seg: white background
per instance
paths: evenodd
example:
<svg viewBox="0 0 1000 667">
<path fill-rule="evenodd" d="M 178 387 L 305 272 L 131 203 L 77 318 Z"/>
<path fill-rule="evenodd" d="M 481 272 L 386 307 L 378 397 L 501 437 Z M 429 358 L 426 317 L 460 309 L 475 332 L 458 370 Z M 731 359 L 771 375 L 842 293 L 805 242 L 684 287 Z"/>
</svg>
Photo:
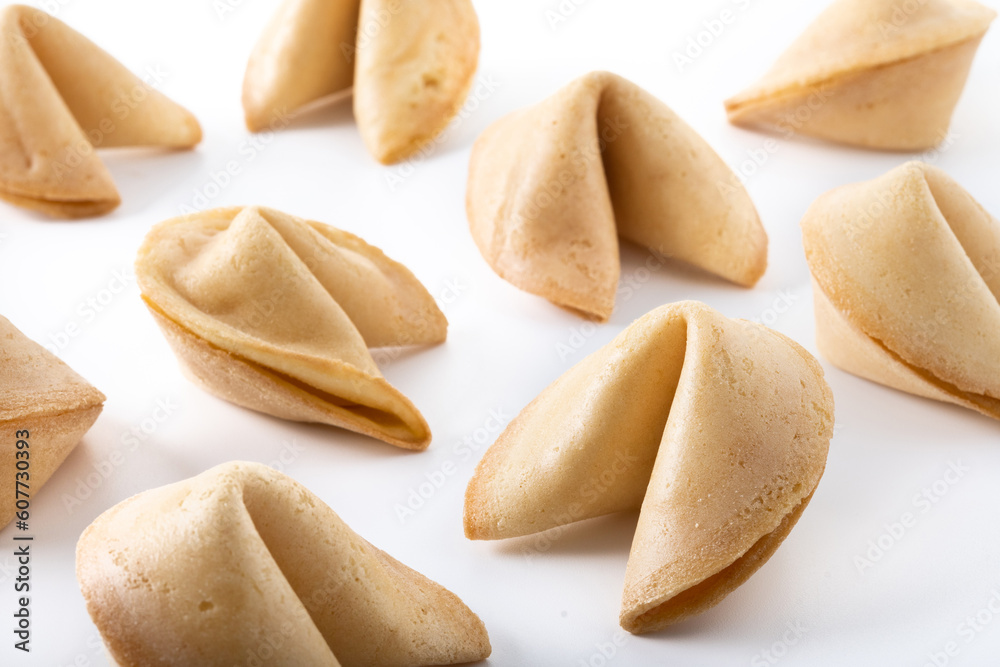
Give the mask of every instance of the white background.
<svg viewBox="0 0 1000 667">
<path fill-rule="evenodd" d="M 487 267 L 470 239 L 463 206 L 467 160 L 474 136 L 506 112 L 541 99 L 575 76 L 600 68 L 618 72 L 658 95 L 701 133 L 730 165 L 741 165 L 768 137 L 727 126 L 721 101 L 754 81 L 825 4 L 792 0 L 684 2 L 577 0 L 566 20 L 552 26 L 546 16 L 557 0 L 476 2 L 483 31 L 480 75 L 496 83 L 426 160 L 402 169 L 381 167 L 365 152 L 347 104 L 320 110 L 256 147 L 243 125 L 239 93 L 246 59 L 277 0 L 228 0 L 233 10 L 219 15 L 224 0 L 60 0 L 55 13 L 136 71 L 157 68 L 166 74 L 160 88 L 199 116 L 206 139 L 194 152 L 101 151 L 122 193 L 123 205 L 110 216 L 86 221 L 53 221 L 0 204 L 0 311 L 31 337 L 50 344 L 72 323 L 82 332 L 58 348 L 60 356 L 108 396 L 104 414 L 32 503 L 34 648 L 29 660 L 12 649 L 12 526 L 0 532 L 0 665 L 105 665 L 73 573 L 74 547 L 79 534 L 99 513 L 137 492 L 186 478 L 227 460 L 290 461 L 282 468 L 317 493 L 365 538 L 458 594 L 486 622 L 493 643 L 493 665 L 601 665 L 600 648 L 619 639 L 611 665 L 762 665 L 775 642 L 781 665 L 922 665 L 953 640 L 960 649 L 950 665 L 994 665 L 1000 650 L 1000 617 L 971 636 L 958 627 L 1000 591 L 1000 425 L 969 411 L 916 398 L 854 378 L 824 363 L 836 397 L 838 426 L 825 475 L 806 514 L 779 550 L 753 578 L 710 612 L 665 632 L 623 639 L 616 620 L 635 515 L 616 515 L 571 526 L 550 546 L 530 538 L 497 543 L 467 542 L 461 528 L 463 490 L 480 454 L 465 457 L 456 446 L 469 437 L 492 443 L 491 410 L 511 417 L 557 376 L 660 303 L 700 298 L 728 316 L 765 319 L 815 352 L 811 301 L 798 221 L 814 197 L 835 186 L 878 176 L 910 156 L 785 140 L 747 180 L 770 238 L 769 269 L 757 288 L 747 291 L 675 266 L 644 274 L 645 250 L 624 248 L 622 275 L 637 287 L 620 296 L 611 323 L 595 327 L 502 281 Z M 434 442 L 425 453 L 409 453 L 342 430 L 284 422 L 224 403 L 188 384 L 138 296 L 129 267 L 147 229 L 208 191 L 209 205 L 262 204 L 353 231 L 407 265 L 441 301 L 451 327 L 446 345 L 403 353 L 381 366 L 388 379 L 416 402 L 433 428 Z M 951 147 L 933 159 L 995 214 L 1000 213 L 999 38 L 996 27 L 986 36 L 954 119 Z M 448 461 L 458 470 L 405 523 L 397 516 L 396 505 Z M 733 19 L 682 72 L 672 58 L 725 8 Z M 869 569 L 855 564 L 905 511 L 918 519 Z M 913 499 L 947 472 L 952 461 L 970 470 L 925 512 Z M 211 178 L 233 160 L 241 171 L 225 188 L 213 188 Z M 152 431 L 134 449 L 123 438 L 133 429 Z M 780 644 L 790 624 L 806 631 L 794 644 Z M 112 296 L 117 272 L 126 272 L 127 288 Z M 87 299 L 110 300 L 97 314 L 88 312 Z M 154 422 L 158 401 L 171 406 L 167 418 Z M 559 344 L 580 350 L 561 357 Z"/>
</svg>

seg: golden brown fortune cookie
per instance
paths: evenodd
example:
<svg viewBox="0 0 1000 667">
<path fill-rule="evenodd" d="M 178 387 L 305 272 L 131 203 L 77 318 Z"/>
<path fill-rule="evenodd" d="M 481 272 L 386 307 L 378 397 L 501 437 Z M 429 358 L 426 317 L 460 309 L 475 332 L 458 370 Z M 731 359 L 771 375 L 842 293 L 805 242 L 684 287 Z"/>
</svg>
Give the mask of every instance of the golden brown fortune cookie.
<svg viewBox="0 0 1000 667">
<path fill-rule="evenodd" d="M 45 12 L 22 5 L 11 5 L 0 11 L 0 199 L 56 217 L 75 218 L 105 214 L 117 207 L 121 199 L 110 174 L 93 149 L 97 148 L 152 146 L 171 148 L 190 148 L 201 141 L 201 128 L 192 114 L 152 88 L 92 42 Z"/>
<path fill-rule="evenodd" d="M 971 408 L 997 420 L 1000 416 L 1000 223 L 941 169 L 919 162 L 909 162 L 876 179 L 837 188 L 816 199 L 802 220 L 803 239 L 814 285 L 817 344 L 823 355 L 845 371 L 906 392 Z"/>
<path fill-rule="evenodd" d="M 408 269 L 352 234 L 270 209 L 252 206 L 216 209 L 172 219 L 154 226 L 141 246 L 136 262 L 136 276 L 145 302 L 190 378 L 213 394 L 244 407 L 286 419 L 330 424 L 365 434 L 406 449 L 424 450 L 432 438 L 428 425 L 413 403 L 385 380 L 368 350 L 372 347 L 437 344 L 445 340 L 448 323 L 431 296 Z"/>
<path fill-rule="evenodd" d="M 466 204 L 471 233 L 484 258 L 501 277 L 524 290 L 598 320 L 607 320 L 613 309 L 620 271 L 618 236 L 747 287 L 754 285 L 767 268 L 767 237 L 749 195 L 726 164 L 698 134 L 659 100 L 629 81 L 608 72 L 593 72 L 576 80 L 537 105 L 510 114 L 486 129 L 475 143 L 470 162 Z"/>
<path fill-rule="evenodd" d="M 542 392 L 509 425 L 480 461 L 466 491 L 464 525 L 470 539 L 503 539 L 537 533 L 577 521 L 626 510 L 640 510 L 627 568 L 619 623 L 632 634 L 660 629 L 709 609 L 746 581 L 775 551 L 802 514 L 823 473 L 834 422 L 833 398 L 818 362 L 795 342 L 761 325 L 727 318 L 700 302 L 687 301 L 661 306 L 635 322 L 607 345 L 581 361 Z"/>
<path fill-rule="evenodd" d="M 119 667 L 144 667 L 148 665 L 223 667 L 239 664 L 326 667 L 428 665 L 463 663 L 485 659 L 492 652 L 484 623 L 454 594 L 365 541 L 317 496 L 287 476 L 257 463 L 231 462 L 213 468 L 193 478 L 143 492 L 102 513 L 83 533 L 77 545 L 76 573 L 89 613 Z"/>
<path fill-rule="evenodd" d="M 977 48 L 996 12 L 972 0 L 835 0 L 785 52 L 759 82 L 725 102 L 730 122 L 743 127 L 775 130 L 788 134 L 799 133 L 831 141 L 878 149 L 909 151 L 932 148 L 946 137 L 951 117 L 965 84 Z"/>
<path fill-rule="evenodd" d="M 11 522 L 19 509 L 29 509 L 28 505 L 94 423 L 102 410 L 105 396 L 46 349 L 28 338 L 0 315 L 0 462 L 7 473 L 0 475 L 0 496 L 6 499 L 0 512 L 0 528 Z M 19 498 L 28 500 L 23 508 L 16 503 Z"/>
<path fill-rule="evenodd" d="M 473 80 L 479 53 L 479 25 L 471 0 L 285 0 L 256 45 L 248 63 L 243 86 L 243 105 L 249 130 L 276 129 L 287 115 L 316 100 L 354 87 L 354 114 L 367 149 L 382 163 L 389 164 L 405 159 L 439 134 L 460 110 Z"/>
</svg>

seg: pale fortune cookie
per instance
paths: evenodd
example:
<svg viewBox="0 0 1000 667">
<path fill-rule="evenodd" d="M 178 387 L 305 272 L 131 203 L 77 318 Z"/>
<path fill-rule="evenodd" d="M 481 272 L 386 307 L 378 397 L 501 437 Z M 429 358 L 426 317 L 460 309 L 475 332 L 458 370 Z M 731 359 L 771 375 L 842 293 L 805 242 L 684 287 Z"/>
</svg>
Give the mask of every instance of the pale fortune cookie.
<svg viewBox="0 0 1000 667">
<path fill-rule="evenodd" d="M 502 539 L 538 533 L 581 520 L 627 510 L 640 510 L 626 570 L 620 625 L 633 634 L 654 631 L 708 610 L 749 578 L 773 554 L 802 514 L 824 471 L 834 420 L 833 398 L 818 361 L 793 341 L 759 324 L 726 318 L 702 303 L 687 301 L 662 306 L 633 323 L 609 344 L 584 359 L 551 384 L 516 417 L 483 456 L 466 490 L 464 525 L 470 539 Z"/>
<path fill-rule="evenodd" d="M 243 104 L 247 126 L 251 131 L 272 130 L 287 123 L 286 118 L 310 103 L 354 87 L 354 116 L 369 152 L 384 164 L 395 163 L 412 155 L 442 132 L 464 103 L 479 61 L 479 24 L 470 0 L 284 0 L 256 45 L 248 63 L 243 85 Z"/>
<path fill-rule="evenodd" d="M 877 149 L 912 151 L 931 148 L 946 138 L 952 114 L 962 93 L 975 53 L 996 12 L 972 0 L 835 0 L 780 57 L 760 81 L 724 103 L 731 123 L 748 128 L 769 129 L 788 134 L 799 133 L 831 141 Z"/>
<path fill-rule="evenodd" d="M 0 316 L 0 465 L 5 472 L 0 477 L 0 497 L 5 498 L 0 516 L 0 529 L 12 521 L 19 509 L 27 509 L 30 527 L 31 504 L 41 489 L 76 446 L 101 413 L 105 396 L 44 347 L 29 339 L 6 319 Z M 18 508 L 17 500 L 25 501 L 24 508 Z"/>
<path fill-rule="evenodd" d="M 104 512 L 83 532 L 76 549 L 76 573 L 90 615 L 119 667 L 174 666 L 228 667 L 254 660 L 272 666 L 381 667 L 453 664 L 484 660 L 492 649 L 483 622 L 454 594 L 388 555 L 359 536 L 321 499 L 287 476 L 258 463 L 229 462 L 192 478 L 141 493 Z"/>
<path fill-rule="evenodd" d="M 236 404 L 285 419 L 326 423 L 366 434 L 402 448 L 423 450 L 432 438 L 427 423 L 412 402 L 384 379 L 368 348 L 375 347 L 436 344 L 445 341 L 448 323 L 432 297 L 408 269 L 352 234 L 264 207 L 219 208 L 169 220 L 154 226 L 139 249 L 135 271 L 142 296 L 189 377 L 211 393 Z"/>
<path fill-rule="evenodd" d="M 475 142 L 470 161 L 466 205 L 472 236 L 484 258 L 498 275 L 521 289 L 598 320 L 607 320 L 613 309 L 620 271 L 618 236 L 746 287 L 754 285 L 767 268 L 767 237 L 751 199 L 737 177 L 702 138 L 663 103 L 634 84 L 612 73 L 594 72 L 577 79 L 537 105 L 509 114 L 486 129 Z"/>
<path fill-rule="evenodd" d="M 0 11 L 0 197 L 10 203 L 57 217 L 74 218 L 101 215 L 119 206 L 120 197 L 112 177 L 95 152 L 94 148 L 139 147 L 191 148 L 201 141 L 201 128 L 193 115 L 141 80 L 95 44 L 48 13 L 22 5 L 11 5 Z"/>
<path fill-rule="evenodd" d="M 804 245 L 814 284 L 817 344 L 824 357 L 848 372 L 903 391 L 973 409 L 997 420 L 1000 416 L 1000 223 L 941 169 L 919 162 L 909 162 L 871 181 L 842 186 L 822 195 L 810 206 L 801 223 Z"/>
</svg>

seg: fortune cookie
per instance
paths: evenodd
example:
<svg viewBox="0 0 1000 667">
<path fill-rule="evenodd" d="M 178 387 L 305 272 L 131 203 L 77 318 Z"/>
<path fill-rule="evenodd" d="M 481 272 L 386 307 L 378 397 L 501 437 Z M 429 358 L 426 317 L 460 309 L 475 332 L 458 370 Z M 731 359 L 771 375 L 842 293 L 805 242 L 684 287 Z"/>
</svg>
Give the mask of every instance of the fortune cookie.
<svg viewBox="0 0 1000 667">
<path fill-rule="evenodd" d="M 760 81 L 724 103 L 731 123 L 744 127 L 777 130 L 789 135 L 799 133 L 831 141 L 878 149 L 913 151 L 934 147 L 946 137 L 952 113 L 963 90 L 976 50 L 996 12 L 971 0 L 835 0 L 779 59 Z"/>
<path fill-rule="evenodd" d="M 466 204 L 471 233 L 484 258 L 499 275 L 517 287 L 598 320 L 607 320 L 613 310 L 620 270 L 618 236 L 703 269 L 746 287 L 754 285 L 767 268 L 767 237 L 751 199 L 734 174 L 705 141 L 663 103 L 624 78 L 605 72 L 594 72 L 575 80 L 536 106 L 509 114 L 488 128 L 475 142 L 470 162 Z"/>
<path fill-rule="evenodd" d="M 843 186 L 824 194 L 811 205 L 802 221 L 803 241 L 813 280 L 818 350 L 844 371 L 906 392 L 974 409 L 997 420 L 1000 416 L 1000 223 L 941 169 L 918 162 L 909 162 L 874 180 Z"/>
<path fill-rule="evenodd" d="M 28 338 L 4 318 L 0 316 L 0 461 L 4 474 L 0 474 L 0 494 L 5 500 L 0 515 L 0 529 L 11 522 L 20 508 L 16 500 L 27 499 L 26 507 L 95 422 L 102 410 L 105 396 L 46 349 Z"/>
<path fill-rule="evenodd" d="M 431 439 L 429 427 L 415 406 L 381 376 L 368 347 L 436 344 L 446 340 L 447 321 L 431 296 L 410 271 L 358 237 L 331 227 L 261 207 L 219 208 L 168 220 L 153 227 L 139 250 L 135 272 L 144 300 L 190 378 L 211 393 L 239 405 L 285 419 L 325 423 L 343 427 L 407 449 L 425 450 Z"/>
<path fill-rule="evenodd" d="M 662 628 L 709 609 L 749 578 L 772 555 L 799 518 L 823 474 L 834 421 L 833 398 L 818 362 L 795 342 L 757 323 L 728 319 L 703 304 L 690 301 L 661 306 L 632 324 L 610 343 L 583 360 L 550 385 L 517 416 L 482 457 L 466 490 L 464 528 L 470 539 L 502 539 L 541 532 L 576 521 L 626 510 L 640 510 L 626 571 L 620 623 L 628 632 L 641 633 Z"/>
<path fill-rule="evenodd" d="M 481 620 L 455 595 L 364 540 L 318 497 L 287 476 L 257 463 L 231 462 L 213 468 L 193 478 L 143 492 L 102 513 L 83 533 L 77 545 L 76 574 L 91 616 L 114 660 L 122 667 L 170 666 L 229 667 L 256 658 L 258 664 L 294 667 L 441 665 L 479 661 L 491 654 L 489 638 Z"/>
<path fill-rule="evenodd" d="M 12 5 L 0 11 L 0 199 L 56 217 L 73 218 L 101 215 L 117 207 L 121 199 L 110 174 L 96 154 L 94 148 L 151 146 L 188 149 L 201 141 L 201 128 L 192 114 L 143 82 L 99 47 L 49 14 L 24 5 Z"/>
<path fill-rule="evenodd" d="M 254 49 L 248 64 L 243 85 L 243 103 L 247 127 L 253 132 L 275 127 L 285 116 L 320 98 L 354 87 L 354 115 L 366 147 L 381 163 L 388 164 L 405 159 L 439 134 L 459 111 L 471 85 L 478 61 L 480 28 L 471 0 L 284 0 Z"/>
</svg>

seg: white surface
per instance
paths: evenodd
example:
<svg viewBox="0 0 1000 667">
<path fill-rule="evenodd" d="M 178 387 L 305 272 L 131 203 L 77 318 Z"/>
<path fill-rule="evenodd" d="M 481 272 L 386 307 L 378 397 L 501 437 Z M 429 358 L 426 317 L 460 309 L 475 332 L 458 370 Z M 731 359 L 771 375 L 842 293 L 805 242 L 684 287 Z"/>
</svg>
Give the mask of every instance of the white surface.
<svg viewBox="0 0 1000 667">
<path fill-rule="evenodd" d="M 359 534 L 458 594 L 486 622 L 493 644 L 492 665 L 602 665 L 601 653 L 619 639 L 611 665 L 766 665 L 773 644 L 783 665 L 922 665 L 953 640 L 960 650 L 949 665 L 994 665 L 1000 650 L 1000 617 L 971 635 L 959 626 L 1000 591 L 1000 425 L 968 411 L 912 397 L 852 377 L 823 363 L 836 396 L 838 424 L 825 477 L 796 529 L 767 564 L 716 609 L 664 633 L 625 638 L 617 623 L 621 590 L 635 516 L 618 515 L 571 526 L 548 547 L 532 538 L 496 543 L 467 542 L 460 527 L 464 487 L 479 457 L 460 445 L 468 437 L 486 445 L 498 434 L 490 414 L 512 416 L 561 373 L 654 306 L 681 299 L 701 299 L 730 316 L 762 318 L 814 351 L 811 299 L 797 222 L 814 197 L 836 185 L 877 176 L 909 157 L 785 140 L 747 182 L 770 237 L 770 269 L 756 289 L 747 291 L 669 266 L 646 276 L 644 251 L 625 248 L 622 274 L 634 287 L 621 294 L 611 323 L 596 327 L 509 285 L 489 270 L 470 239 L 463 209 L 466 164 L 474 136 L 502 114 L 540 99 L 575 76 L 596 68 L 615 70 L 658 95 L 702 133 L 730 165 L 739 165 L 768 138 L 727 126 L 721 100 L 752 82 L 819 11 L 824 2 L 563 0 L 574 12 L 552 30 L 544 13 L 561 5 L 555 0 L 477 2 L 484 37 L 480 74 L 497 85 L 430 156 L 407 172 L 377 165 L 364 150 L 347 103 L 312 114 L 258 149 L 243 126 L 239 91 L 248 52 L 275 6 L 276 0 L 49 0 L 59 16 L 137 71 L 157 66 L 167 74 L 161 89 L 197 113 L 207 137 L 197 151 L 172 154 L 126 151 L 102 153 L 122 193 L 123 205 L 109 217 L 77 222 L 51 221 L 0 205 L 0 311 L 36 341 L 47 342 L 74 322 L 81 332 L 58 353 L 109 397 L 101 419 L 32 503 L 34 632 L 30 660 L 11 648 L 13 525 L 0 535 L 0 665 L 101 665 L 106 663 L 73 576 L 74 545 L 79 534 L 97 515 L 131 494 L 188 477 L 229 459 L 276 461 L 330 504 Z M 381 365 L 387 378 L 415 401 L 432 426 L 435 441 L 426 453 L 412 454 L 342 430 L 283 422 L 218 401 L 188 383 L 140 300 L 129 271 L 135 250 L 151 224 L 176 214 L 233 159 L 242 170 L 208 205 L 262 204 L 352 230 L 410 267 L 441 302 L 451 325 L 446 345 L 406 352 Z M 954 142 L 936 161 L 993 213 L 998 214 L 1000 36 L 995 26 L 984 41 L 953 123 Z M 727 7 L 734 18 L 685 72 L 679 72 L 671 55 Z M 458 470 L 403 524 L 395 506 L 448 461 Z M 873 566 L 861 573 L 854 562 L 907 511 L 917 520 Z M 959 461 L 971 469 L 925 512 L 914 498 Z M 789 624 L 806 630 L 793 644 L 782 644 Z M 128 272 L 125 291 L 108 293 L 120 271 Z M 561 359 L 558 345 L 579 346 L 576 353 Z M 111 299 L 92 314 L 87 299 Z M 393 191 L 388 174 L 405 176 Z"/>
</svg>

